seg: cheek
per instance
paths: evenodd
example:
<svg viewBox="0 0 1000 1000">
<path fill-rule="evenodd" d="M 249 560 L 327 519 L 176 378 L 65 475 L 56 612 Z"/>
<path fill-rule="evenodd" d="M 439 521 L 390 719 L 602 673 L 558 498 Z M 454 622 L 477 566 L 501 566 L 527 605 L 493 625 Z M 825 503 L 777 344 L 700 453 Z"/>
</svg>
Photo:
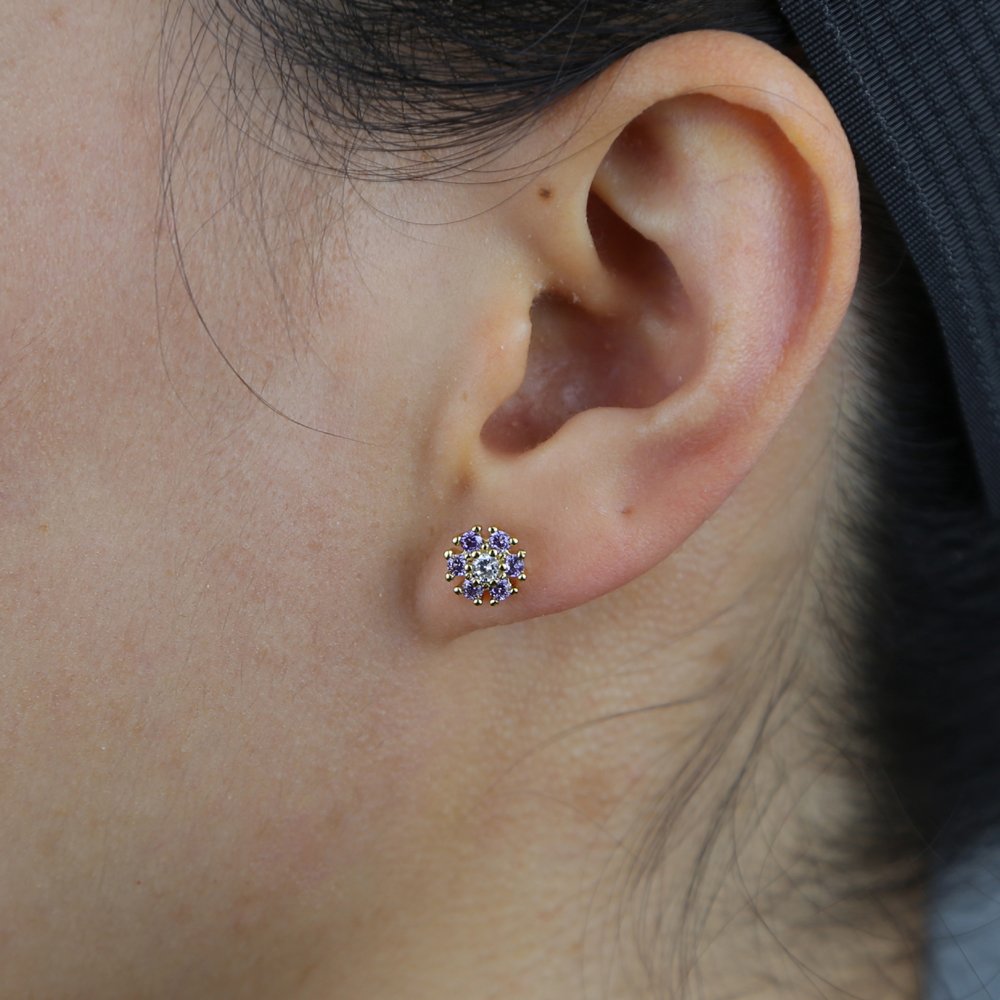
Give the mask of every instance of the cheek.
<svg viewBox="0 0 1000 1000">
<path fill-rule="evenodd" d="M 124 321 L 148 315 L 152 300 L 150 279 L 159 185 L 159 137 L 155 80 L 148 58 L 156 49 L 158 16 L 155 11 L 137 12 L 124 25 L 113 10 L 76 12 L 70 7 L 50 16 L 43 4 L 4 6 L 5 33 L 0 38 L 0 89 L 7 97 L 0 107 L 0 202 L 4 209 L 4 238 L 0 251 L 4 300 L 0 351 L 17 350 L 39 335 L 48 341 L 72 330 L 69 347 L 95 327 L 111 342 Z"/>
<path fill-rule="evenodd" d="M 407 817 L 420 816 L 427 732 L 441 732 L 441 722 L 423 719 L 407 627 L 409 579 L 399 554 L 421 514 L 408 491 L 419 424 L 411 378 L 420 358 L 400 344 L 423 334 L 409 309 L 387 310 L 379 283 L 401 269 L 388 242 L 369 241 L 371 223 L 291 208 L 306 200 L 289 175 L 250 186 L 243 165 L 219 157 L 217 123 L 189 132 L 172 176 L 177 210 L 170 227 L 160 230 L 160 126 L 154 74 L 143 75 L 157 32 L 136 47 L 134 18 L 123 38 L 97 16 L 74 19 L 70 7 L 52 50 L 1 65 L 6 92 L 33 95 L 33 105 L 0 107 L 0 202 L 10 207 L 0 259 L 2 285 L 0 511 L 3 534 L 0 610 L 4 695 L 0 716 L 1 941 L 15 919 L 55 930 L 70 898 L 80 905 L 81 947 L 117 940 L 122 955 L 140 953 L 139 936 L 187 928 L 171 947 L 203 952 L 252 926 L 302 928 L 305 901 L 354 887 L 363 899 L 386 878 L 386 861 L 408 836 Z M 183 275 L 170 245 L 171 231 L 183 248 Z M 41 80 L 43 66 L 66 79 Z"/>
<path fill-rule="evenodd" d="M 152 933 L 192 959 L 233 952 L 266 932 L 274 947 L 293 949 L 310 936 L 310 921 L 332 897 L 342 901 L 339 941 L 351 942 L 351 920 L 389 895 L 394 863 L 419 823 L 427 753 L 422 733 L 440 733 L 440 720 L 422 720 L 419 690 L 400 642 L 363 621 L 364 606 L 328 603 L 287 574 L 269 576 L 232 551 L 204 561 L 200 587 L 191 571 L 166 577 L 158 590 L 134 576 L 75 603 L 55 595 L 37 604 L 42 620 L 32 631 L 31 659 L 8 661 L 6 696 L 0 719 L 0 786 L 5 804 L 0 833 L 10 865 L 0 864 L 5 905 L 0 910 L 0 934 L 17 919 L 57 934 L 68 899 L 89 931 L 73 938 L 85 948 L 116 940 L 123 957 L 142 953 Z M 234 603 L 236 582 L 249 593 Z M 148 606 L 136 594 L 158 598 Z"/>
</svg>

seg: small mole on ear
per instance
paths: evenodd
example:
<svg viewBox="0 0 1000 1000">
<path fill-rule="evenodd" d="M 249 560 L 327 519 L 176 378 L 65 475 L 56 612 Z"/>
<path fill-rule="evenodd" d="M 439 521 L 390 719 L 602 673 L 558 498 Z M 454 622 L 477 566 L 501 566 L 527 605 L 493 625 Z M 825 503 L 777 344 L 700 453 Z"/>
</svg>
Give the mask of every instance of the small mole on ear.
<svg viewBox="0 0 1000 1000">
<path fill-rule="evenodd" d="M 541 187 L 539 190 L 539 195 L 542 200 L 547 200 L 551 199 L 553 193 L 550 187 Z"/>
</svg>

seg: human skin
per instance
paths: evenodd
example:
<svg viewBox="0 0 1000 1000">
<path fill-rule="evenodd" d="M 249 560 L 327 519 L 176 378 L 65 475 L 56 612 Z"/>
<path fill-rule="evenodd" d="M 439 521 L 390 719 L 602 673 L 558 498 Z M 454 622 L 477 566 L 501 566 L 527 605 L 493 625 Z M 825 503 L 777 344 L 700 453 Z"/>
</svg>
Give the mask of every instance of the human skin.
<svg viewBox="0 0 1000 1000">
<path fill-rule="evenodd" d="M 533 998 L 655 996 L 628 939 L 641 920 L 624 887 L 647 832 L 700 740 L 722 725 L 731 738 L 680 817 L 655 881 L 664 942 L 682 925 L 680 900 L 720 798 L 745 759 L 768 694 L 790 673 L 786 656 L 761 654 L 786 618 L 807 622 L 817 602 L 816 511 L 834 470 L 826 444 L 843 400 L 844 364 L 837 348 L 856 275 L 859 231 L 855 166 L 833 112 L 807 78 L 783 57 L 739 36 L 699 32 L 651 44 L 511 142 L 485 185 L 427 180 L 347 184 L 247 140 L 259 108 L 225 118 L 219 53 L 203 39 L 190 76 L 191 30 L 182 5 L 99 0 L 63 5 L 0 0 L 0 303 L 0 996 L 14 998 Z M 778 933 L 816 974 L 877 997 L 914 997 L 917 900 L 875 900 L 851 914 L 859 931 L 802 922 L 803 899 L 766 894 L 771 867 L 794 883 L 794 859 L 832 803 L 848 812 L 856 783 L 811 744 L 808 725 L 775 733 L 757 772 L 773 797 L 734 812 L 740 859 L 756 871 Z M 801 968 L 775 940 L 762 948 L 743 895 L 721 869 L 700 969 L 708 996 L 802 996 Z M 478 522 L 508 528 L 528 552 L 527 579 L 504 605 L 476 607 L 451 593 L 441 556 L 454 534 Z M 610 219 L 598 254 L 587 221 L 591 197 Z M 837 675 L 817 644 L 802 684 Z"/>
</svg>

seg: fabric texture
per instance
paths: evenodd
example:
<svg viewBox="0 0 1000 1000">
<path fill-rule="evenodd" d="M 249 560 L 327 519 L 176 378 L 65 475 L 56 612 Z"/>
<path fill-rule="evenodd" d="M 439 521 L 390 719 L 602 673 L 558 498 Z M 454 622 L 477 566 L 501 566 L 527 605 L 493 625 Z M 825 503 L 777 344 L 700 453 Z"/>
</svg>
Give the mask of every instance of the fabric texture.
<svg viewBox="0 0 1000 1000">
<path fill-rule="evenodd" d="M 929 912 L 927 928 L 928 948 L 925 987 L 925 1000 L 1000 1000 L 1000 849 L 987 847 L 957 866 L 936 873 L 932 889 L 933 905 Z"/>
<path fill-rule="evenodd" d="M 930 296 L 946 343 L 951 369 L 989 511 L 1000 518 L 1000 0 L 778 0 L 781 7 L 859 157 L 863 160 L 903 237 Z"/>
</svg>

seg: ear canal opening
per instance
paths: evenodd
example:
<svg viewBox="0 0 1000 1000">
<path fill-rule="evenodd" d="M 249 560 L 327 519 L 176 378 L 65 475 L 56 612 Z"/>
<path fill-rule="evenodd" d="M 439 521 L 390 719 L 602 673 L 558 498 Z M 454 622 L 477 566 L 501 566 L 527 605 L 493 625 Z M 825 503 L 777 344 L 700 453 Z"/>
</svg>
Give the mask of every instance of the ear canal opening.
<svg viewBox="0 0 1000 1000">
<path fill-rule="evenodd" d="M 484 446 L 508 454 L 527 452 L 552 437 L 574 414 L 597 407 L 646 408 L 657 404 L 682 383 L 676 360 L 686 352 L 680 346 L 681 317 L 687 313 L 687 301 L 673 266 L 661 249 L 638 233 L 592 191 L 588 204 L 588 222 L 598 260 L 620 285 L 619 305 L 612 314 L 601 314 L 587 307 L 585 288 L 578 293 L 547 289 L 536 298 L 531 308 L 531 336 L 524 378 L 517 392 L 502 403 L 485 422 L 480 435 Z"/>
</svg>

